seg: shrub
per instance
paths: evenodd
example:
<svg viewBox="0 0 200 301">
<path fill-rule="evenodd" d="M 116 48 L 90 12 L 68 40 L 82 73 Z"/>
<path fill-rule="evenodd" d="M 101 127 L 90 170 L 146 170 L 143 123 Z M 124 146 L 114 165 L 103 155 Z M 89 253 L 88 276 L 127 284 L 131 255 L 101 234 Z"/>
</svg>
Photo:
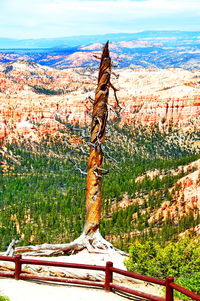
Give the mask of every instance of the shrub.
<svg viewBox="0 0 200 301">
<path fill-rule="evenodd" d="M 197 293 L 198 294 L 200 294 L 200 272 L 195 272 L 192 274 L 193 273 L 183 275 L 181 276 L 177 279 L 177 283 L 182 286 L 185 287 L 190 290 Z M 188 300 L 189 298 L 186 296 L 178 292 L 176 292 L 175 295 L 179 298 L 184 300 Z"/>
<path fill-rule="evenodd" d="M 10 301 L 9 297 L 5 296 L 0 296 L 0 301 Z"/>
<path fill-rule="evenodd" d="M 182 238 L 175 242 L 171 241 L 164 244 L 159 244 L 156 242 L 152 241 L 152 239 L 148 240 L 143 244 L 137 241 L 131 245 L 129 253 L 130 257 L 125 263 L 128 270 L 131 271 L 156 277 L 164 278 L 168 276 L 174 276 L 177 283 L 189 289 L 196 293 L 200 293 L 200 273 L 198 269 L 200 265 L 200 238 L 187 236 L 187 237 Z"/>
</svg>

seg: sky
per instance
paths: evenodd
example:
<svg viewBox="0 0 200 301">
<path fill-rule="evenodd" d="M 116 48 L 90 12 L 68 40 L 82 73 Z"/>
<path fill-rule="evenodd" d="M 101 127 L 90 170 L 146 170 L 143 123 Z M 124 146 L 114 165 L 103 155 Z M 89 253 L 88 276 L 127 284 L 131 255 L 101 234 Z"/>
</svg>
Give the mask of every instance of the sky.
<svg viewBox="0 0 200 301">
<path fill-rule="evenodd" d="M 107 0 L 77 0 L 73 1 L 63 0 L 0 0 L 0 37 L 4 37 L 20 39 L 39 38 L 52 38 L 79 35 L 91 35 L 111 33 L 120 33 L 124 32 L 129 33 L 138 32 L 148 30 L 175 30 L 200 31 L 200 0 Z"/>
</svg>

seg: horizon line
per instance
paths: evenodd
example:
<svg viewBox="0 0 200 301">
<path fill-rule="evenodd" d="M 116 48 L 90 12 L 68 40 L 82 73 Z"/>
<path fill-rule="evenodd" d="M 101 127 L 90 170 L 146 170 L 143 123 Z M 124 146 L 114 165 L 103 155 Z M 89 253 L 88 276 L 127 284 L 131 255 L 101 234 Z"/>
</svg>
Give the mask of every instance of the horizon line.
<svg viewBox="0 0 200 301">
<path fill-rule="evenodd" d="M 74 37 L 88 37 L 103 36 L 110 35 L 127 34 L 127 35 L 143 33 L 148 32 L 164 32 L 162 33 L 171 32 L 181 32 L 179 33 L 188 32 L 199 32 L 200 34 L 200 30 L 182 30 L 172 29 L 167 30 L 167 29 L 165 30 L 145 30 L 129 32 L 112 32 L 96 34 L 89 34 L 75 35 L 71 35 L 52 37 L 41 37 L 23 38 L 15 38 L 7 36 L 5 37 L 0 36 L 0 39 L 11 40 L 19 41 L 26 40 L 42 40 L 47 39 L 45 40 L 54 39 L 72 38 Z"/>
</svg>

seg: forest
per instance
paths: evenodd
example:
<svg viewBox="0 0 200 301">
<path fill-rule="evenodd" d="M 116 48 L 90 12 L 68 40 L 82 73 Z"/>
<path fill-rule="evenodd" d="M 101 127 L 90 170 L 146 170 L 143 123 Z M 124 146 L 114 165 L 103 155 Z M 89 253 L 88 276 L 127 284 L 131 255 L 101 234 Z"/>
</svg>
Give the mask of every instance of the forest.
<svg viewBox="0 0 200 301">
<path fill-rule="evenodd" d="M 152 128 L 132 127 L 121 127 L 119 123 L 109 122 L 106 135 L 106 142 L 104 146 L 104 162 L 105 174 L 103 178 L 103 195 L 102 214 L 100 228 L 101 234 L 116 247 L 129 253 L 129 259 L 126 264 L 128 270 L 162 278 L 170 275 L 175 276 L 176 282 L 195 292 L 200 293 L 199 271 L 197 270 L 200 260 L 199 252 L 200 242 L 195 233 L 190 232 L 181 239 L 180 234 L 198 225 L 200 221 L 198 209 L 181 216 L 177 213 L 176 219 L 169 215 L 166 219 L 150 220 L 160 206 L 167 201 L 172 205 L 175 201 L 175 194 L 181 188 L 175 183 L 196 168 L 183 168 L 200 157 L 199 147 L 195 144 L 199 138 L 198 133 L 182 133 L 172 128 L 162 134 L 156 126 Z M 19 239 L 18 245 L 34 245 L 44 243 L 64 243 L 72 241 L 78 237 L 82 232 L 85 220 L 86 208 L 85 204 L 87 163 L 90 141 L 90 129 L 86 127 L 82 128 L 65 123 L 65 128 L 57 138 L 46 135 L 38 142 L 29 141 L 22 138 L 16 143 L 8 144 L 3 147 L 6 154 L 1 160 L 0 187 L 0 250 L 5 251 L 13 238 Z M 184 299 L 183 295 L 178 294 L 178 298 Z M 153 171 L 154 177 L 150 176 Z M 125 206 L 120 205 L 125 202 Z"/>
<path fill-rule="evenodd" d="M 0 250 L 4 252 L 13 238 L 19 239 L 19 245 L 69 242 L 79 236 L 83 228 L 85 217 L 85 177 L 89 147 L 89 129 L 70 125 L 66 123 L 66 130 L 62 134 L 62 139 L 58 137 L 53 139 L 49 136 L 44 136 L 40 142 L 33 142 L 22 139 L 16 143 L 6 145 L 6 151 L 9 156 L 4 156 L 1 166 L 0 197 Z M 184 166 L 200 158 L 199 149 L 192 146 L 198 138 L 197 134 L 184 134 L 171 129 L 166 133 L 160 133 L 158 129 L 121 127 L 116 123 L 109 123 L 104 151 L 105 158 L 104 167 L 107 173 L 103 178 L 103 199 L 101 225 L 100 229 L 103 236 L 119 248 L 126 252 L 135 240 L 142 242 L 148 238 L 153 238 L 158 242 L 177 240 L 178 234 L 200 223 L 198 212 L 192 212 L 173 221 L 170 217 L 163 221 L 150 222 L 150 217 L 161 204 L 167 200 L 173 203 L 174 185 L 178 180 L 187 174 L 184 170 Z M 157 174 L 153 177 L 148 176 L 149 171 L 157 170 Z M 126 202 L 125 208 L 119 205 L 125 198 Z M 80 143 L 74 144 L 70 142 L 72 138 Z M 140 182 L 136 179 L 142 175 Z"/>
</svg>

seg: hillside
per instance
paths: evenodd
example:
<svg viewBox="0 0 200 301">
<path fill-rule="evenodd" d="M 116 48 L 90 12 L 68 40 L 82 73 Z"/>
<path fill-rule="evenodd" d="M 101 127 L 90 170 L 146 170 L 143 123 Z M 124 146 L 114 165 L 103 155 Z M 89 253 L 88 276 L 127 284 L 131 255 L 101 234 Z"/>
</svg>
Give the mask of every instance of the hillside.
<svg viewBox="0 0 200 301">
<path fill-rule="evenodd" d="M 152 132 L 144 128 L 134 129 L 110 125 L 108 129 L 107 146 L 105 153 L 105 169 L 110 172 L 104 177 L 103 204 L 103 210 L 101 226 L 101 233 L 117 246 L 126 250 L 132 240 L 139 236 L 141 240 L 150 234 L 160 241 L 170 239 L 185 231 L 198 225 L 199 221 L 199 180 L 197 164 L 187 165 L 199 158 L 199 149 L 191 146 L 199 136 L 195 133 L 185 134 L 174 132 L 162 134 L 156 129 Z M 79 170 L 86 171 L 86 164 L 88 153 L 88 146 L 81 137 L 78 131 L 68 126 L 62 134 L 62 139 L 46 136 L 40 141 L 23 140 L 1 147 L 2 160 L 1 165 L 2 169 L 1 180 L 1 231 L 1 237 L 5 237 L 1 244 L 1 250 L 5 249 L 13 236 L 20 238 L 20 244 L 35 244 L 43 242 L 56 242 L 71 241 L 81 233 L 85 216 L 85 177 Z M 192 192 L 187 189 L 188 184 L 177 190 L 178 184 L 183 182 L 185 176 L 192 177 L 194 183 L 190 183 L 190 189 L 195 188 Z M 155 172 L 156 176 L 152 178 L 148 176 L 150 170 Z M 87 136 L 87 132 L 83 127 L 80 132 Z M 163 210 L 163 216 L 158 214 L 159 210 Z M 156 217 L 152 224 L 152 216 Z M 142 176 L 141 182 L 137 179 Z"/>
</svg>

